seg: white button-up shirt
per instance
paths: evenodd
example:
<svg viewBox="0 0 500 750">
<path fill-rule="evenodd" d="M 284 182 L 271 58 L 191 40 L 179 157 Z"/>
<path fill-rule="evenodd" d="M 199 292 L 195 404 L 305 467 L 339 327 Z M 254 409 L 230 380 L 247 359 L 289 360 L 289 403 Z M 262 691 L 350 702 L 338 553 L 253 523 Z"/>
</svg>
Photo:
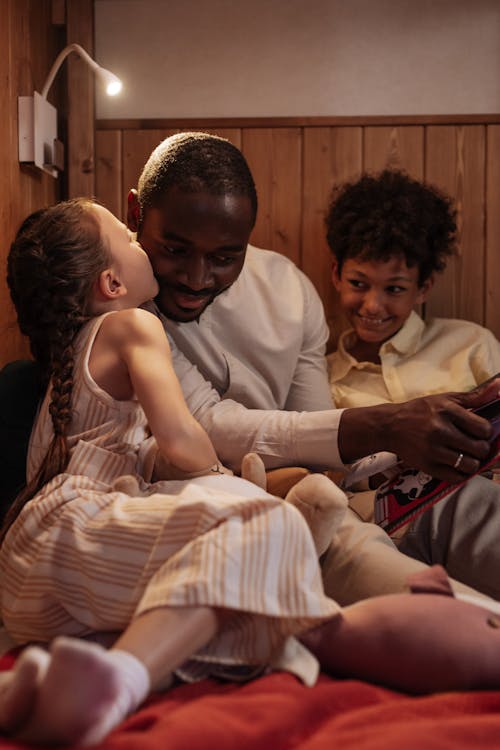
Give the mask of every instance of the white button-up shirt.
<svg viewBox="0 0 500 750">
<path fill-rule="evenodd" d="M 326 371 L 325 348 L 329 333 L 321 301 L 312 283 L 290 260 L 279 254 L 249 246 L 242 272 L 234 284 L 211 303 L 196 322 L 178 323 L 161 317 L 172 344 L 174 365 L 190 410 L 207 430 L 222 461 L 237 469 L 243 455 L 251 450 L 260 453 L 268 468 L 290 465 L 303 465 L 319 468 L 342 468 L 337 445 L 337 434 L 341 411 L 333 409 Z"/>
</svg>

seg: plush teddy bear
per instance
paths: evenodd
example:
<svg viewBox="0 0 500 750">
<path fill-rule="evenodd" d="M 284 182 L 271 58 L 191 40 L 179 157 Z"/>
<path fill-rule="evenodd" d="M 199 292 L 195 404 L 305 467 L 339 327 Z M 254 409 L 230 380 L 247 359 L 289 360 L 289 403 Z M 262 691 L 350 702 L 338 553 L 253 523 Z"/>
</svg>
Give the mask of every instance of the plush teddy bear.
<svg viewBox="0 0 500 750">
<path fill-rule="evenodd" d="M 304 517 L 310 530 L 319 556 L 324 553 L 334 538 L 336 532 L 343 520 L 347 509 L 347 498 L 344 492 L 332 481 L 323 474 L 310 474 L 306 469 L 294 468 L 271 472 L 272 486 L 268 487 L 270 477 L 266 473 L 262 459 L 255 453 L 247 453 L 242 460 L 241 477 L 276 495 L 282 496 L 279 484 L 283 487 L 292 486 L 286 493 L 283 490 L 284 500 L 295 506 Z"/>
</svg>

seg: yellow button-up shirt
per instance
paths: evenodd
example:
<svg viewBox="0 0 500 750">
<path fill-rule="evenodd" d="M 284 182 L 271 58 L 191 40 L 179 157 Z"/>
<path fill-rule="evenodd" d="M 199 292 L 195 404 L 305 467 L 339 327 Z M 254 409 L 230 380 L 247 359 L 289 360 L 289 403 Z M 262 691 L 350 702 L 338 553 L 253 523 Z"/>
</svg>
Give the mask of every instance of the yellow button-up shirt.
<svg viewBox="0 0 500 750">
<path fill-rule="evenodd" d="M 340 338 L 337 351 L 328 356 L 329 373 L 332 396 L 338 408 L 366 406 L 389 402 L 399 403 L 422 395 L 452 391 L 467 391 L 500 371 L 500 343 L 490 331 L 472 322 L 454 319 L 432 319 L 426 323 L 413 311 L 401 329 L 380 347 L 381 365 L 365 362 L 359 362 L 347 352 L 354 333 L 352 329 L 344 332 Z"/>
</svg>

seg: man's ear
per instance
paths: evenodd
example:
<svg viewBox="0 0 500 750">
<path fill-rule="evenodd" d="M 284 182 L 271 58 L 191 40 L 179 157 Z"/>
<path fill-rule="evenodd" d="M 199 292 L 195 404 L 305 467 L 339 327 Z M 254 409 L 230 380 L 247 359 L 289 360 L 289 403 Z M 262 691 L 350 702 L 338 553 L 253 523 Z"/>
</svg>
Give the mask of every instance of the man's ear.
<svg viewBox="0 0 500 750">
<path fill-rule="evenodd" d="M 134 232 L 138 232 L 139 222 L 139 214 L 140 216 L 138 196 L 137 190 L 131 189 L 128 194 L 127 201 L 127 225 L 130 230 Z"/>
<path fill-rule="evenodd" d="M 431 276 L 425 281 L 423 283 L 419 288 L 417 297 L 416 302 L 417 304 L 421 304 L 425 302 L 434 284 L 434 276 L 432 273 Z"/>
<path fill-rule="evenodd" d="M 114 270 L 111 266 L 100 273 L 97 282 L 97 290 L 103 300 L 114 300 L 120 298 L 128 291 Z"/>
<path fill-rule="evenodd" d="M 332 267 L 331 276 L 333 285 L 336 290 L 339 291 L 340 282 L 340 278 L 339 267 L 337 260 L 333 260 Z"/>
</svg>

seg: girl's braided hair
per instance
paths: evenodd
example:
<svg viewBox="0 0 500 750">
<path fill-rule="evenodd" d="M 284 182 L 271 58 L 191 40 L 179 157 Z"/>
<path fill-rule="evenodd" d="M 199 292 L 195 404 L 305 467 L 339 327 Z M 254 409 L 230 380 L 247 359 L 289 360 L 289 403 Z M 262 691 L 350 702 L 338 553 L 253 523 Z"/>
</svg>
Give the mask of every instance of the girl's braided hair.
<svg viewBox="0 0 500 750">
<path fill-rule="evenodd" d="M 41 367 L 43 380 L 51 389 L 50 411 L 54 435 L 46 455 L 36 475 L 20 493 L 10 508 L 0 531 L 0 543 L 23 507 L 47 482 L 66 468 L 69 458 L 66 436 L 72 417 L 72 405 L 74 350 L 75 337 L 84 323 L 92 317 L 91 304 L 93 287 L 100 274 L 110 263 L 109 251 L 101 236 L 98 220 L 92 209 L 94 202 L 84 197 L 59 203 L 51 207 L 34 212 L 22 224 L 10 249 L 7 262 L 7 280 L 21 332 L 29 338 L 32 355 Z"/>
</svg>

